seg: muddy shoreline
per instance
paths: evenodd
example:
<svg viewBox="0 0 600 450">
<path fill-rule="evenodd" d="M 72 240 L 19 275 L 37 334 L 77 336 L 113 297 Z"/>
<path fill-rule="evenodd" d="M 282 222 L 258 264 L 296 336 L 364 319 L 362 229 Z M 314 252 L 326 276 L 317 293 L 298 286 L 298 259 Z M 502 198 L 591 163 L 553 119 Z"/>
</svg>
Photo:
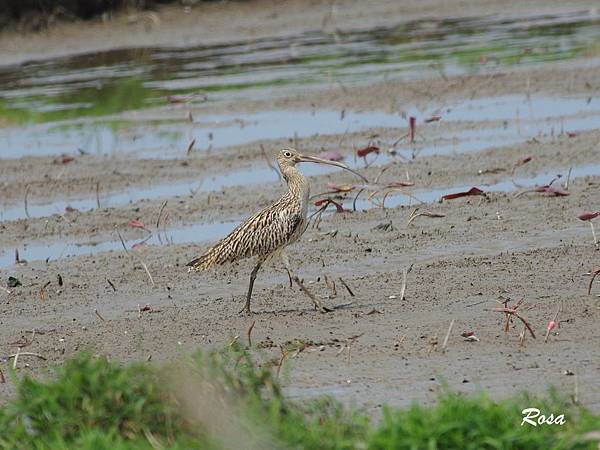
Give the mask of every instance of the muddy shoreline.
<svg viewBox="0 0 600 450">
<path fill-rule="evenodd" d="M 177 6 L 165 6 L 152 13 L 117 14 L 106 22 L 101 19 L 86 22 L 60 23 L 38 33 L 19 34 L 14 32 L 0 33 L 0 52 L 2 64 L 19 64 L 28 61 L 120 48 L 156 46 L 189 46 L 201 44 L 231 42 L 233 35 L 238 40 L 248 40 L 269 37 L 278 37 L 316 30 L 333 32 L 337 30 L 369 28 L 391 24 L 402 21 L 434 17 L 455 17 L 458 9 L 462 17 L 497 15 L 504 17 L 513 17 L 534 12 L 538 14 L 557 14 L 576 11 L 586 11 L 597 12 L 597 4 L 588 0 L 575 0 L 568 3 L 553 0 L 528 2 L 526 6 L 521 2 L 512 0 L 501 4 L 468 0 L 438 2 L 434 0 L 398 2 L 379 0 L 367 4 L 356 0 L 335 1 L 321 0 L 289 0 L 283 3 L 272 0 L 256 0 L 247 2 L 223 2 L 203 4 L 190 9 Z"/>
<path fill-rule="evenodd" d="M 10 275 L 22 281 L 10 294 L 0 291 L 0 369 L 23 342 L 33 341 L 26 348 L 45 357 L 20 361 L 19 373 L 46 374 L 47 368 L 84 349 L 125 361 L 165 361 L 198 347 L 221 347 L 238 335 L 242 340 L 254 319 L 253 341 L 260 343 L 266 357 L 279 356 L 279 345 L 296 340 L 310 345 L 291 360 L 286 392 L 295 397 L 329 394 L 378 414 L 383 403 L 404 407 L 412 401 L 431 402 L 444 384 L 463 393 L 485 389 L 496 399 L 524 390 L 544 394 L 551 385 L 568 397 L 578 388 L 581 404 L 600 412 L 599 347 L 600 284 L 587 296 L 588 271 L 600 261 L 588 224 L 576 219 L 580 211 L 600 209 L 600 127 L 596 126 L 600 68 L 596 55 L 561 63 L 500 69 L 494 74 L 441 77 L 427 81 L 393 80 L 352 87 L 351 96 L 336 83 L 302 92 L 292 88 L 277 97 L 190 107 L 198 124 L 215 113 L 244 118 L 265 111 L 387 112 L 397 118 L 397 125 L 365 127 L 346 131 L 259 139 L 237 144 L 195 149 L 160 158 L 127 151 L 107 156 L 70 150 L 67 163 L 60 154 L 0 159 L 2 211 L 0 230 L 0 278 L 4 284 Z M 324 215 L 288 253 L 312 291 L 339 308 L 329 314 L 315 313 L 301 291 L 288 288 L 286 271 L 275 261 L 258 274 L 251 318 L 238 315 L 252 262 L 248 261 L 200 274 L 188 274 L 184 265 L 238 221 L 273 201 L 285 188 L 263 158 L 290 142 L 307 152 L 335 151 L 382 188 L 391 183 L 411 180 L 415 185 L 393 191 L 382 209 L 364 195 L 357 211 L 351 211 L 353 193 L 336 197 L 349 211 Z M 238 40 L 282 33 L 292 20 L 295 33 L 312 26 L 331 4 L 317 1 L 294 19 L 267 1 L 241 26 L 248 4 L 210 4 L 208 18 L 199 19 L 195 8 L 185 20 L 173 7 L 163 9 L 161 29 L 126 43 L 133 46 L 147 35 L 146 45 L 181 45 L 194 20 L 227 24 L 213 39 L 225 39 L 236 25 Z M 338 17 L 348 28 L 386 23 L 385 13 L 401 10 L 406 18 L 429 17 L 434 3 L 378 2 L 361 21 L 365 6 L 357 1 L 338 5 Z M 96 24 L 84 31 L 71 24 L 48 31 L 48 47 L 79 32 L 80 43 L 61 47 L 65 53 L 96 49 L 88 43 L 106 25 Z M 499 301 L 524 299 L 523 313 L 537 334 L 520 342 L 521 322 L 511 323 L 507 334 L 503 330 L 503 315 L 495 311 Z M 36 37 L 3 36 L 1 50 L 13 62 L 37 58 Z M 357 184 L 352 174 L 306 168 L 314 194 L 329 190 L 328 184 Z M 141 121 L 149 117 L 186 119 L 189 106 L 172 105 L 128 114 Z M 437 15 L 464 6 L 465 15 L 495 14 L 497 6 L 454 1 L 444 3 Z M 549 182 L 559 174 L 570 195 L 554 197 L 524 190 Z M 408 132 L 403 110 L 420 111 L 415 143 L 401 141 L 391 153 L 392 143 Z M 151 273 L 153 286 L 141 264 L 120 247 L 118 233 L 131 245 L 150 236 L 151 240 L 136 249 Z M 438 202 L 440 195 L 479 186 L 487 195 Z M 545 327 L 562 301 L 561 326 L 544 342 Z M 354 150 L 375 142 L 382 154 L 370 156 L 368 168 Z M 455 323 L 445 353 L 439 348 L 452 319 Z M 415 208 L 440 215 L 409 220 Z M 11 383 L 0 384 L 0 402 L 12 393 Z M 515 1 L 510 14 L 536 9 Z M 266 13 L 275 17 L 263 31 L 256 28 Z M 109 48 L 119 46 L 119 32 L 102 44 Z M 349 352 L 340 352 L 349 337 L 358 335 Z M 539 2 L 539 15 L 559 3 Z M 325 275 L 337 281 L 335 295 L 324 281 Z M 215 25 L 199 30 L 195 38 L 202 41 Z M 423 122 L 441 105 L 439 121 Z M 469 343 L 460 334 L 473 331 L 479 340 Z M 401 299 L 403 272 L 408 268 L 405 297 Z M 129 225 L 131 219 L 144 223 L 150 232 Z M 287 2 L 287 12 L 298 10 L 300 2 Z M 27 264 L 13 262 L 15 247 Z M 570 10 L 590 8 L 590 4 L 575 2 Z M 176 121 L 173 127 L 185 130 L 191 125 Z M 168 30 L 177 24 L 182 31 L 170 36 Z"/>
</svg>

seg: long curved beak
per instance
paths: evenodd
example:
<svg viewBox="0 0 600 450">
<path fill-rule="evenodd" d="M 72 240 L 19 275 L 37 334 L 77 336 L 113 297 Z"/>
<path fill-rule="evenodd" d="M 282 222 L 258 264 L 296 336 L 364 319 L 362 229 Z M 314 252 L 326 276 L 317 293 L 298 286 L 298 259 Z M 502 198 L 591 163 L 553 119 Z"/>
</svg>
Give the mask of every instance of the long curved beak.
<svg viewBox="0 0 600 450">
<path fill-rule="evenodd" d="M 304 155 L 299 155 L 299 162 L 310 162 L 314 163 L 330 165 L 338 167 L 346 170 L 358 176 L 367 183 L 369 182 L 364 176 L 340 162 L 323 159 L 314 156 Z"/>
</svg>

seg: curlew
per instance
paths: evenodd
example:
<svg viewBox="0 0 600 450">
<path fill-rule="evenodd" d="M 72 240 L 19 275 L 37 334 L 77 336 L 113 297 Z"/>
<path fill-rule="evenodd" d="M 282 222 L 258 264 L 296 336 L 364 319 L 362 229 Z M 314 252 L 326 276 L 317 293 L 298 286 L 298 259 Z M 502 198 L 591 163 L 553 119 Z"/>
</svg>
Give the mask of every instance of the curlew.
<svg viewBox="0 0 600 450">
<path fill-rule="evenodd" d="M 268 207 L 250 217 L 219 242 L 200 256 L 188 263 L 189 271 L 201 271 L 219 265 L 250 257 L 258 257 L 252 271 L 244 308 L 240 311 L 251 315 L 250 304 L 255 279 L 259 270 L 264 263 L 275 256 L 280 255 L 286 268 L 291 286 L 293 280 L 313 302 L 316 308 L 322 312 L 330 311 L 313 295 L 306 288 L 298 277 L 292 270 L 285 249 L 289 245 L 297 241 L 306 230 L 308 223 L 307 214 L 310 191 L 309 183 L 296 167 L 297 163 L 306 162 L 333 165 L 350 171 L 367 181 L 363 176 L 341 163 L 301 154 L 293 148 L 284 148 L 278 154 L 277 159 L 281 174 L 287 183 L 288 189 L 278 200 Z"/>
</svg>

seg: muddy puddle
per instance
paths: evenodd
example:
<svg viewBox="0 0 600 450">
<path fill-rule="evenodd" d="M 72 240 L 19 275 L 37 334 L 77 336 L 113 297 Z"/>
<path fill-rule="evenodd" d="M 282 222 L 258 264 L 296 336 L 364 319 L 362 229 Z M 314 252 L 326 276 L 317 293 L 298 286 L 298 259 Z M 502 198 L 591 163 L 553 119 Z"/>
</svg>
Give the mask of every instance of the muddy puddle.
<svg viewBox="0 0 600 450">
<path fill-rule="evenodd" d="M 125 242 L 128 248 L 142 249 L 146 246 L 153 246 L 217 241 L 231 231 L 241 222 L 242 218 L 216 223 L 198 223 L 186 226 L 174 227 L 154 232 L 140 232 L 140 237 Z M 20 259 L 34 261 L 55 260 L 67 257 L 110 251 L 122 250 L 122 242 L 116 237 L 111 241 L 68 243 L 32 243 L 19 248 Z M 572 179 L 588 176 L 600 176 L 600 164 L 583 165 L 565 169 L 547 170 L 532 177 L 517 177 L 492 184 L 482 184 L 476 185 L 485 192 L 514 192 L 518 190 L 525 190 L 548 184 L 554 180 L 558 183 L 563 182 L 568 175 Z M 418 206 L 440 202 L 443 195 L 470 190 L 473 185 L 459 185 L 445 188 L 428 190 L 403 188 L 396 191 L 385 199 L 385 207 Z M 371 192 L 367 190 L 354 202 L 355 193 L 350 193 L 342 203 L 345 209 L 352 211 L 354 207 L 361 212 L 380 206 L 382 194 L 369 199 Z M 15 249 L 0 250 L 0 267 L 9 267 L 15 264 Z M 324 213 L 324 215 L 331 214 L 332 210 Z"/>
</svg>

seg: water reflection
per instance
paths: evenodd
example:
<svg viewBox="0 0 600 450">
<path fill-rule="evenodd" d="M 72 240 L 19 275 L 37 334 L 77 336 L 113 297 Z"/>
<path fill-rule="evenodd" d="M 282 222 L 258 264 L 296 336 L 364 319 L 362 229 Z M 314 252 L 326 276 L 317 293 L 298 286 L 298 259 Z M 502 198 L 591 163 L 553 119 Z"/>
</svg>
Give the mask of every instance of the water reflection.
<svg viewBox="0 0 600 450">
<path fill-rule="evenodd" d="M 168 103 L 167 96 L 201 92 L 208 95 L 209 101 L 218 101 L 244 91 L 245 98 L 272 95 L 281 87 L 306 87 L 339 81 L 343 83 L 370 82 L 383 79 L 437 76 L 441 73 L 449 75 L 487 71 L 499 65 L 527 64 L 569 59 L 581 55 L 597 55 L 600 50 L 600 20 L 586 13 L 557 16 L 545 16 L 505 19 L 490 17 L 462 19 L 429 19 L 403 23 L 396 26 L 330 34 L 313 32 L 291 37 L 187 48 L 143 48 L 115 50 L 0 68 L 0 120 L 13 124 L 73 119 L 83 116 L 99 116 Z M 198 96 L 195 100 L 204 101 L 205 96 Z"/>
</svg>

